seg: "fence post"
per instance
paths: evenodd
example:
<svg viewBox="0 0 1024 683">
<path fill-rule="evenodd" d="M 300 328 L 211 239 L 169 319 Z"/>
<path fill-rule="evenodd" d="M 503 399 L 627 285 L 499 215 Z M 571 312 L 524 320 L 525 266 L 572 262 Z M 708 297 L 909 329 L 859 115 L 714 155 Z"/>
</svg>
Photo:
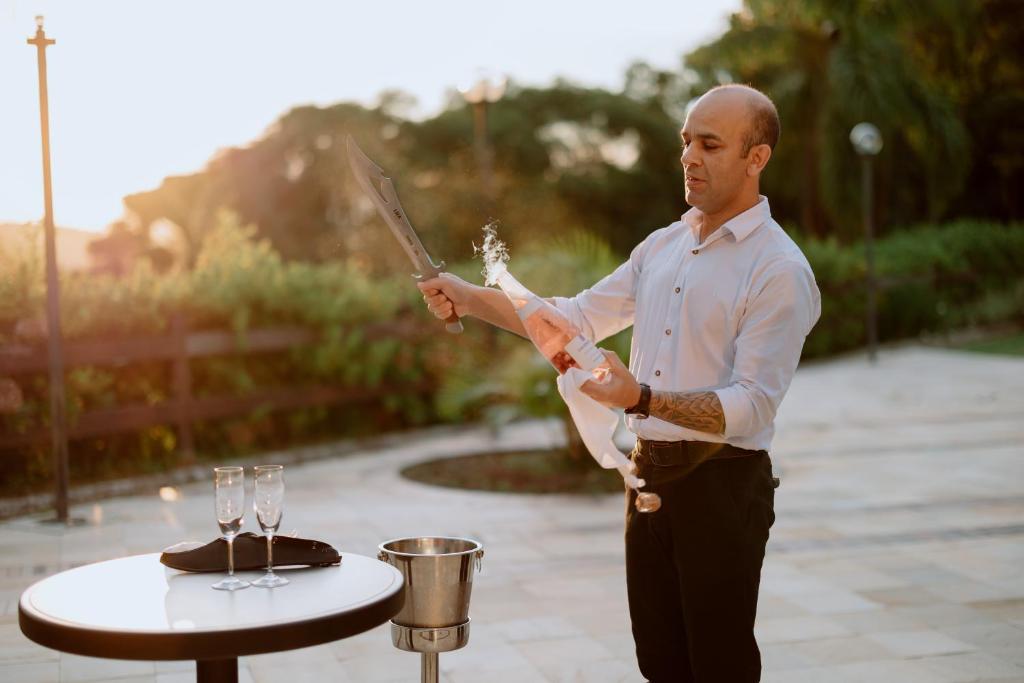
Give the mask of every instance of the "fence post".
<svg viewBox="0 0 1024 683">
<path fill-rule="evenodd" d="M 196 461 L 196 457 L 192 424 L 191 376 L 187 344 L 188 328 L 186 317 L 180 312 L 174 312 L 171 321 L 171 329 L 175 352 L 173 363 L 173 388 L 180 453 L 182 462 L 190 465 Z"/>
</svg>

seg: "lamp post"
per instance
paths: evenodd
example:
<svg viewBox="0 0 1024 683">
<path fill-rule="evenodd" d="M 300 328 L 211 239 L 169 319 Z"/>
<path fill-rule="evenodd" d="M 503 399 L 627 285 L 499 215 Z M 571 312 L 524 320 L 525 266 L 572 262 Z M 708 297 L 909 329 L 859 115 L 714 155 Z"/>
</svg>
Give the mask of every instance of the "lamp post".
<svg viewBox="0 0 1024 683">
<path fill-rule="evenodd" d="M 47 290 L 47 328 L 50 406 L 51 410 L 51 437 L 56 485 L 55 499 L 56 521 L 64 524 L 68 523 L 68 453 L 62 341 L 59 308 L 60 295 L 56 256 L 56 245 L 53 215 L 51 177 L 46 59 L 45 49 L 49 46 L 55 44 L 55 40 L 46 37 L 43 26 L 43 16 L 36 16 L 36 34 L 26 42 L 37 47 L 44 193 L 44 223 Z"/>
<path fill-rule="evenodd" d="M 493 182 L 493 152 L 491 148 L 488 133 L 488 106 L 498 101 L 505 93 L 507 82 L 503 77 L 497 78 L 493 81 L 486 76 L 481 76 L 472 86 L 458 88 L 466 101 L 472 105 L 474 113 L 474 142 L 481 179 L 482 190 L 489 210 L 491 211 L 495 197 Z"/>
<path fill-rule="evenodd" d="M 873 159 L 883 148 L 883 139 L 877 127 L 867 122 L 862 122 L 853 127 L 850 133 L 850 139 L 862 163 L 862 207 L 865 235 L 867 318 L 868 354 L 870 363 L 875 363 L 877 358 L 877 337 L 876 280 L 873 247 L 873 207 Z"/>
</svg>

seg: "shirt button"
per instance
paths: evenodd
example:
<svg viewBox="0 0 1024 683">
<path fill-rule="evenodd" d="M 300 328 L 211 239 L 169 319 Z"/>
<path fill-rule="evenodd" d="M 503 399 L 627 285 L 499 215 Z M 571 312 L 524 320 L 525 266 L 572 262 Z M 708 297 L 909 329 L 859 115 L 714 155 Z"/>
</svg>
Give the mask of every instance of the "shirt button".
<svg viewBox="0 0 1024 683">
<path fill-rule="evenodd" d="M 697 249 L 693 249 L 692 252 L 693 255 L 697 255 L 699 252 L 699 250 Z"/>
<path fill-rule="evenodd" d="M 666 329 L 665 332 L 666 335 L 671 335 L 671 331 L 670 329 Z"/>
<path fill-rule="evenodd" d="M 661 374 L 660 370 L 656 370 L 654 374 L 656 375 L 654 376 L 659 376 L 659 378 Z"/>
<path fill-rule="evenodd" d="M 678 294 L 681 290 L 680 287 L 676 287 L 674 291 Z"/>
</svg>

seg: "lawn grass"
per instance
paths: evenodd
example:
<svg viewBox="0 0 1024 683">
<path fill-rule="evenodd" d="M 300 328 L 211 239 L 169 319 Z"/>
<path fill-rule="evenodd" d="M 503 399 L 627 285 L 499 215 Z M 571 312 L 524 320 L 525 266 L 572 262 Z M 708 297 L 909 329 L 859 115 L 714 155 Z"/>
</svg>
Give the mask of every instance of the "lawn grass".
<svg viewBox="0 0 1024 683">
<path fill-rule="evenodd" d="M 978 340 L 964 344 L 959 348 L 969 351 L 1003 355 L 1024 356 L 1024 332 L 1020 332 L 1009 335 L 986 339 Z"/>
</svg>

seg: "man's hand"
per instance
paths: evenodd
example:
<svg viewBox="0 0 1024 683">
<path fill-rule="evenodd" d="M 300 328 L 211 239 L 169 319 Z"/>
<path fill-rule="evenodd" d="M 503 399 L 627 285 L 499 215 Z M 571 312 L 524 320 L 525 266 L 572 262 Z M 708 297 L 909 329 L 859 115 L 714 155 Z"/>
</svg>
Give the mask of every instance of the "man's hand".
<svg viewBox="0 0 1024 683">
<path fill-rule="evenodd" d="M 451 316 L 453 311 L 461 318 L 470 314 L 470 303 L 473 297 L 473 286 L 460 278 L 449 273 L 443 273 L 437 277 L 417 283 L 430 312 L 440 319 L 445 320 Z"/>
<path fill-rule="evenodd" d="M 636 405 L 640 398 L 641 390 L 639 384 L 619 358 L 613 351 L 601 349 L 609 365 L 609 369 L 602 381 L 589 380 L 581 386 L 581 390 L 586 394 L 597 401 L 609 407 L 628 408 Z"/>
</svg>

